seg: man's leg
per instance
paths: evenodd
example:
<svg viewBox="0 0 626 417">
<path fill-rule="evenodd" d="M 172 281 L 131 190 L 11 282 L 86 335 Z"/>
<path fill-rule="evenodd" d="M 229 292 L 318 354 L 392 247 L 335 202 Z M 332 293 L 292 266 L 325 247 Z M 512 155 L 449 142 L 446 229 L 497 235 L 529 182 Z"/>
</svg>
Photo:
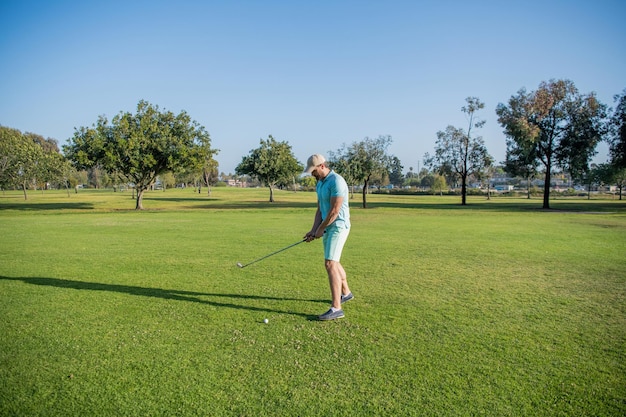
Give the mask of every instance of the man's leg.
<svg viewBox="0 0 626 417">
<path fill-rule="evenodd" d="M 347 295 L 351 292 L 348 285 L 346 272 L 345 271 L 342 265 L 338 262 L 337 263 L 338 269 L 339 269 L 342 282 L 342 293 L 343 295 Z"/>
<path fill-rule="evenodd" d="M 350 292 L 347 281 L 346 273 L 339 260 L 345 243 L 349 234 L 349 229 L 343 229 L 333 228 L 327 230 L 324 236 L 325 267 L 327 271 L 332 299 L 332 307 L 335 309 L 341 309 L 341 303 L 342 289 L 346 295 Z"/>
<path fill-rule="evenodd" d="M 345 279 L 345 272 L 341 266 L 342 265 L 338 262 L 330 260 L 325 260 L 325 264 L 329 280 L 330 287 L 332 299 L 332 307 L 337 309 L 341 309 L 341 299 L 343 283 Z"/>
</svg>

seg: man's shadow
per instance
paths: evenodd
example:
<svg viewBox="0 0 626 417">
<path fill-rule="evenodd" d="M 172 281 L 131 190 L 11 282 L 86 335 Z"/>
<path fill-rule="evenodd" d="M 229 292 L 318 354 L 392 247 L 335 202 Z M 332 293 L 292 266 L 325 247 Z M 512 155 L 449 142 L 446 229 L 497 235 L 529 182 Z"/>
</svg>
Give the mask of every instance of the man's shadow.
<svg viewBox="0 0 626 417">
<path fill-rule="evenodd" d="M 321 304 L 329 300 L 309 300 L 293 298 L 261 296 L 254 295 L 209 293 L 155 288 L 88 282 L 42 277 L 12 277 L 0 276 L 0 280 L 15 281 L 21 281 L 28 284 L 78 290 L 102 291 L 113 292 L 145 297 L 152 297 L 164 299 L 198 303 L 217 307 L 248 310 L 257 312 L 286 314 L 304 317 L 310 320 L 314 320 L 316 316 L 298 312 L 245 305 L 244 300 L 295 301 L 320 302 Z M 203 297 L 241 300 L 241 303 L 214 301 L 203 299 Z"/>
</svg>

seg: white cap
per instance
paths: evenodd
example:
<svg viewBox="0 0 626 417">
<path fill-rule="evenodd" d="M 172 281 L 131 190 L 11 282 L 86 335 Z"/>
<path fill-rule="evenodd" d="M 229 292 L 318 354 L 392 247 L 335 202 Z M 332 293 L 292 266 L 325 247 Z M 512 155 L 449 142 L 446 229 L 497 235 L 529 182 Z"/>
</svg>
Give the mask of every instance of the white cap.
<svg viewBox="0 0 626 417">
<path fill-rule="evenodd" d="M 312 174 L 311 173 L 317 166 L 326 162 L 326 160 L 324 156 L 320 154 L 314 154 L 309 157 L 307 161 L 307 166 L 304 172 L 308 174 Z"/>
</svg>

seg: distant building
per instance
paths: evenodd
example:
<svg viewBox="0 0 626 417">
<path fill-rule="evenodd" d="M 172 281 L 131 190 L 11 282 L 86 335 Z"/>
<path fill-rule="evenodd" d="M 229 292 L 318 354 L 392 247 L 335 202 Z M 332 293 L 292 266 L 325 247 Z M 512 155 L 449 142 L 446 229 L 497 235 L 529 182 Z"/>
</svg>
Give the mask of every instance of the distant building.
<svg viewBox="0 0 626 417">
<path fill-rule="evenodd" d="M 248 185 L 246 181 L 241 181 L 237 179 L 228 179 L 227 182 L 227 186 L 232 187 L 246 188 Z"/>
<path fill-rule="evenodd" d="M 506 192 L 511 191 L 515 188 L 514 187 L 513 185 L 497 185 L 493 188 L 498 192 Z"/>
</svg>

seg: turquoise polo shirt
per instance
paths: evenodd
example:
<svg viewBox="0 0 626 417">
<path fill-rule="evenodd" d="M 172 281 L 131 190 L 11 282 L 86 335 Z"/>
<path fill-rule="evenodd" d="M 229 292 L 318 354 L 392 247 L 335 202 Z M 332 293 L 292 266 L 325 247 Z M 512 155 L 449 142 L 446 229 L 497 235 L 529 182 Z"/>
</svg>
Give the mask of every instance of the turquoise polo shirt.
<svg viewBox="0 0 626 417">
<path fill-rule="evenodd" d="M 349 200 L 349 190 L 346 182 L 343 177 L 331 170 L 329 174 L 322 180 L 318 181 L 316 188 L 320 210 L 322 216 L 322 220 L 326 219 L 331 207 L 331 197 L 343 197 L 341 207 L 337 219 L 328 227 L 333 226 L 350 228 L 350 216 L 348 198 Z"/>
</svg>

